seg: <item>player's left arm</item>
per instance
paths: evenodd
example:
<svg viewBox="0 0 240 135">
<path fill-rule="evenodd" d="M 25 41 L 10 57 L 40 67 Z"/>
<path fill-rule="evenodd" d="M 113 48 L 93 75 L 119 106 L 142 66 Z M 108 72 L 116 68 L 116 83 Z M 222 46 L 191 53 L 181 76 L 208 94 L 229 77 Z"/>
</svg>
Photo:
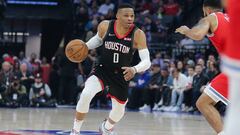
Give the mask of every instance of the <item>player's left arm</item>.
<svg viewBox="0 0 240 135">
<path fill-rule="evenodd" d="M 194 40 L 202 40 L 208 33 L 210 29 L 211 25 L 210 20 L 209 22 L 209 17 L 206 17 L 202 19 L 198 22 L 198 24 L 192 28 L 191 29 L 186 26 L 182 26 L 178 28 L 177 28 L 175 32 L 178 33 L 182 34 Z"/>
<path fill-rule="evenodd" d="M 141 60 L 138 64 L 132 67 L 122 67 L 123 70 L 124 68 L 124 72 L 123 72 L 125 80 L 128 81 L 133 78 L 136 73 L 144 72 L 145 71 L 150 68 L 151 64 L 150 58 L 150 54 L 148 49 L 147 46 L 146 38 L 145 33 L 141 30 L 139 29 L 135 31 L 134 40 L 134 46 L 132 46 L 136 49 L 138 49 L 139 56 Z"/>
</svg>

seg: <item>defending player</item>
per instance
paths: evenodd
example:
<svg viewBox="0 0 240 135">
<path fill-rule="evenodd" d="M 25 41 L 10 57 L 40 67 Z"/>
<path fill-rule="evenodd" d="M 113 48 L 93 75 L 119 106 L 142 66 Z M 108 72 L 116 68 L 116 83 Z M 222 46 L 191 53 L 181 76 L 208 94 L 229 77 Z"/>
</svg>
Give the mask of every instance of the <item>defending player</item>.
<svg viewBox="0 0 240 135">
<path fill-rule="evenodd" d="M 226 135 L 236 135 L 240 134 L 240 127 L 239 129 L 240 121 L 240 104 L 239 106 L 240 100 L 239 96 L 240 94 L 240 89 L 239 91 L 240 85 L 240 47 L 239 43 L 240 37 L 240 19 L 239 15 L 240 11 L 240 5 L 238 0 L 228 0 L 228 8 L 229 16 L 231 20 L 229 28 L 228 38 L 228 42 L 225 48 L 225 51 L 222 57 L 222 66 L 223 72 L 227 74 L 229 78 L 229 98 L 231 103 L 228 109 L 225 126 Z"/>
<path fill-rule="evenodd" d="M 194 40 L 201 40 L 207 35 L 221 56 L 222 52 L 223 53 L 226 43 L 228 26 L 230 21 L 228 15 L 221 12 L 222 8 L 221 4 L 219 0 L 204 0 L 203 10 L 204 12 L 205 17 L 199 21 L 199 22 L 196 26 L 191 29 L 186 26 L 181 26 L 180 28 L 176 29 L 176 32 L 178 32 Z M 205 89 L 203 93 L 199 99 L 198 100 L 196 104 L 201 113 L 202 113 L 209 123 L 219 135 L 223 135 L 223 123 L 221 117 L 219 113 L 214 106 L 217 102 L 221 101 L 225 104 L 228 105 L 228 80 L 226 76 L 222 72 L 221 74 L 214 78 L 211 82 Z"/>
</svg>

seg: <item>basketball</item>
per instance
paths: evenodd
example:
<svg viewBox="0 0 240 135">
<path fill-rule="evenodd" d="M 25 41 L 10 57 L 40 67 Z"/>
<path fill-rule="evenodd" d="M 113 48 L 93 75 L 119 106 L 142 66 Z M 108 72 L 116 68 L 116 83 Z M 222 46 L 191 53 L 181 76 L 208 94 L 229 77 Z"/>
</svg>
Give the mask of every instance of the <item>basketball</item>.
<svg viewBox="0 0 240 135">
<path fill-rule="evenodd" d="M 67 45 L 65 49 L 65 53 L 68 59 L 72 62 L 79 63 L 85 60 L 88 54 L 88 48 L 86 44 L 86 43 L 81 40 L 77 39 L 70 41 Z"/>
</svg>

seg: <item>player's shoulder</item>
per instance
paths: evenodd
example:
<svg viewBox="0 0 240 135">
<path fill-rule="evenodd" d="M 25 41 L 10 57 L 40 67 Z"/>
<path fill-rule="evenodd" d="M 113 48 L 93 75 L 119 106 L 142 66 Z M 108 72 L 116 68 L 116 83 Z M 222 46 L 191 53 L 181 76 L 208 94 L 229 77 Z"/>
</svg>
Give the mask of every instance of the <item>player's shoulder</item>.
<svg viewBox="0 0 240 135">
<path fill-rule="evenodd" d="M 137 27 L 134 33 L 136 38 L 137 37 L 145 36 L 145 32 L 139 28 Z"/>
<path fill-rule="evenodd" d="M 222 16 L 220 15 L 224 16 L 225 14 L 221 12 L 215 12 L 213 13 L 208 15 L 207 18 L 209 21 L 217 21 L 219 16 Z"/>
<path fill-rule="evenodd" d="M 110 22 L 109 20 L 104 20 L 100 22 L 98 26 L 98 29 L 99 35 L 102 39 L 103 38 L 108 29 Z"/>
<path fill-rule="evenodd" d="M 108 28 L 109 24 L 110 24 L 110 20 L 104 20 L 100 22 L 99 25 L 100 28 Z"/>
</svg>

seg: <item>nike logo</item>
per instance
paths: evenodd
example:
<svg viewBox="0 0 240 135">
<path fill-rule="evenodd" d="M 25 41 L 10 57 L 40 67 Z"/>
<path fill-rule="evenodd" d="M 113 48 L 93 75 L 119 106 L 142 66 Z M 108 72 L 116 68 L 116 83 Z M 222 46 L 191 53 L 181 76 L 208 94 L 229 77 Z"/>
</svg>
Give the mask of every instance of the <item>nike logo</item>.
<svg viewBox="0 0 240 135">
<path fill-rule="evenodd" d="M 109 36 L 115 36 L 115 34 L 113 34 L 109 33 Z"/>
</svg>

